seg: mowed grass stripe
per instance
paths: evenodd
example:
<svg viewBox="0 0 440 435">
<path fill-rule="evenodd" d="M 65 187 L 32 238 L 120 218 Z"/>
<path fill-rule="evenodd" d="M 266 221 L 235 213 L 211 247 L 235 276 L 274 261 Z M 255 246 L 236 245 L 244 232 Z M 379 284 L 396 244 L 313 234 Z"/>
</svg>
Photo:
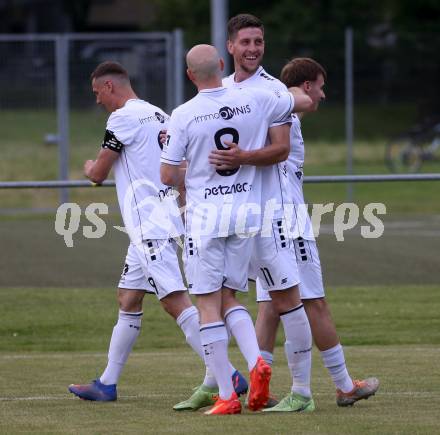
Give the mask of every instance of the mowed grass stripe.
<svg viewBox="0 0 440 435">
<path fill-rule="evenodd" d="M 88 289 L 68 288 L 0 288 L 0 355 L 18 352 L 26 355 L 30 352 L 88 352 L 105 354 L 118 311 L 114 289 L 92 288 Z M 328 287 L 326 292 L 342 343 L 346 345 L 379 345 L 412 344 L 417 346 L 435 344 L 440 346 L 440 287 L 436 285 L 425 286 L 421 285 L 384 285 L 386 286 Z M 170 349 L 187 349 L 187 344 L 181 330 L 177 327 L 175 321 L 162 310 L 155 296 L 145 296 L 142 330 L 135 348 L 139 352 L 151 351 L 160 352 Z M 255 294 L 252 290 L 248 295 L 241 295 L 240 299 L 247 305 L 255 319 L 257 307 Z M 280 327 L 277 343 L 281 346 L 285 341 Z M 356 271 L 356 265 L 351 265 L 351 270 Z M 379 272 L 371 269 L 372 275 Z M 359 251 L 359 256 L 366 254 Z"/>
</svg>

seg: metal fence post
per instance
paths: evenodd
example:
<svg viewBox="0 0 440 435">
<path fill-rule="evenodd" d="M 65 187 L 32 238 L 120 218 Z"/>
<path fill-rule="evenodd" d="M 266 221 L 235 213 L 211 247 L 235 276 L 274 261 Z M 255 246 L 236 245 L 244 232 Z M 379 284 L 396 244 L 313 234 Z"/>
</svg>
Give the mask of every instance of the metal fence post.
<svg viewBox="0 0 440 435">
<path fill-rule="evenodd" d="M 57 122 L 57 132 L 59 156 L 59 180 L 68 180 L 69 176 L 69 86 L 69 73 L 68 69 L 69 49 L 69 41 L 67 36 L 63 35 L 57 35 L 55 40 L 56 88 Z M 69 192 L 65 187 L 60 190 L 60 203 L 68 202 Z"/>
<path fill-rule="evenodd" d="M 173 72 L 174 63 L 175 63 L 173 55 L 173 47 L 174 39 L 173 34 L 169 33 L 166 36 L 166 53 L 167 53 L 165 61 L 166 63 L 166 106 L 165 110 L 169 115 L 174 107 L 174 101 L 175 85 L 174 80 L 175 76 Z"/>
<path fill-rule="evenodd" d="M 184 84 L 183 79 L 184 79 L 183 56 L 184 49 L 183 44 L 183 33 L 182 29 L 176 29 L 173 31 L 174 49 L 174 82 L 175 86 L 174 91 L 174 108 L 183 103 L 184 101 Z"/>
<path fill-rule="evenodd" d="M 347 150 L 347 175 L 353 175 L 353 139 L 354 135 L 353 118 L 353 38 L 353 31 L 351 27 L 345 29 L 345 126 Z M 354 195 L 354 189 L 352 183 L 347 183 L 347 201 L 352 203 Z"/>
<path fill-rule="evenodd" d="M 210 5 L 211 29 L 211 42 L 217 49 L 220 55 L 224 60 L 225 64 L 224 71 L 224 75 L 229 75 L 230 68 L 229 67 L 229 55 L 226 48 L 226 44 L 227 40 L 226 36 L 226 32 L 228 16 L 228 0 L 211 0 Z"/>
</svg>

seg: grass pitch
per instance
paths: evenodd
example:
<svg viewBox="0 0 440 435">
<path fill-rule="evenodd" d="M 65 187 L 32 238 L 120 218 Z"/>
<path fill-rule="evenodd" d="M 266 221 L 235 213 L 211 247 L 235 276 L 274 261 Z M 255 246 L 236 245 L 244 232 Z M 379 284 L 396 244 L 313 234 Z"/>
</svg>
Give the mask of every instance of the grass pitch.
<svg viewBox="0 0 440 435">
<path fill-rule="evenodd" d="M 2 216 L 0 220 L 0 299 L 0 434 L 32 433 L 131 434 L 292 434 L 438 434 L 438 412 L 440 408 L 440 384 L 438 374 L 440 351 L 440 272 L 438 266 L 439 217 L 438 182 L 425 183 L 376 183 L 355 185 L 354 201 L 360 206 L 368 202 L 384 202 L 388 208 L 384 236 L 376 240 L 366 240 L 350 232 L 343 243 L 336 242 L 331 232 L 325 232 L 318 239 L 329 301 L 344 348 L 349 370 L 353 377 L 377 376 L 382 383 L 377 396 L 347 409 L 335 406 L 334 388 L 317 352 L 313 354 L 312 387 L 317 409 L 313 414 L 278 415 L 252 414 L 246 410 L 242 416 L 206 417 L 200 413 L 177 413 L 172 411 L 172 405 L 188 396 L 192 387 L 201 383 L 203 365 L 190 350 L 174 321 L 163 313 L 154 297 L 147 297 L 144 306 L 143 330 L 120 381 L 118 402 L 113 403 L 81 402 L 66 391 L 71 382 L 87 382 L 100 375 L 106 363 L 107 346 L 117 314 L 114 286 L 118 278 L 128 242 L 126 236 L 113 229 L 112 224 L 121 225 L 120 218 L 104 217 L 109 231 L 101 240 L 86 240 L 80 232 L 74 235 L 75 248 L 68 249 L 54 230 L 55 209 L 58 203 L 58 192 L 54 190 L 1 191 L 0 196 L 1 209 L 30 207 L 50 209 L 50 216 Z M 1 180 L 57 179 L 57 148 L 43 144 L 45 134 L 56 130 L 55 114 L 5 112 L 0 173 Z M 343 143 L 342 112 L 338 122 L 323 110 L 304 121 L 307 155 L 306 175 L 341 174 L 345 172 L 346 147 Z M 72 113 L 70 178 L 82 178 L 82 161 L 96 156 L 107 116 L 101 112 Z M 376 128 L 384 137 L 371 136 L 370 122 L 365 124 L 354 149 L 355 173 L 384 173 L 383 154 L 387 136 L 395 132 L 391 121 L 404 118 L 393 111 L 378 115 L 375 107 L 375 121 L 384 120 L 383 127 Z M 308 203 L 340 203 L 346 201 L 346 185 L 305 185 Z M 272 389 L 279 398 L 289 391 L 290 380 L 282 348 L 281 332 L 277 342 Z M 79 203 L 83 209 L 92 202 L 103 202 L 117 208 L 114 189 L 71 189 L 71 200 Z M 245 365 L 235 346 L 229 351 L 234 364 L 246 374 Z M 438 161 L 423 167 L 426 172 L 438 172 Z M 255 316 L 253 292 L 246 300 Z M 329 126 L 340 125 L 339 133 L 329 135 Z M 17 119 L 26 123 L 26 130 L 17 125 Z"/>
<path fill-rule="evenodd" d="M 310 414 L 267 415 L 245 411 L 242 416 L 206 417 L 201 412 L 179 413 L 172 411 L 172 405 L 186 397 L 192 388 L 202 380 L 203 365 L 186 345 L 182 334 L 173 321 L 163 313 L 153 296 L 145 300 L 143 330 L 119 383 L 119 400 L 114 403 L 96 403 L 80 401 L 67 392 L 67 385 L 73 382 L 87 382 L 100 374 L 105 365 L 107 345 L 117 313 L 113 290 L 104 289 L 38 288 L 1 288 L 0 327 L 0 405 L 2 411 L 0 433 L 85 433 L 89 434 L 120 433 L 176 434 L 241 433 L 267 434 L 308 433 L 342 434 L 435 433 L 438 428 L 437 412 L 440 408 L 440 397 L 437 366 L 440 355 L 439 319 L 440 295 L 438 286 L 386 287 L 341 287 L 329 292 L 328 296 L 345 350 L 349 371 L 354 377 L 377 376 L 381 381 L 380 390 L 375 397 L 347 409 L 336 407 L 333 385 L 323 366 L 318 353 L 314 351 L 312 385 L 317 410 Z M 272 389 L 278 398 L 288 392 L 290 381 L 281 345 L 282 341 L 280 334 L 276 351 Z M 236 348 L 232 346 L 231 357 L 238 368 L 246 373 L 245 365 Z M 252 294 L 244 298 L 254 314 L 256 309 Z"/>
</svg>

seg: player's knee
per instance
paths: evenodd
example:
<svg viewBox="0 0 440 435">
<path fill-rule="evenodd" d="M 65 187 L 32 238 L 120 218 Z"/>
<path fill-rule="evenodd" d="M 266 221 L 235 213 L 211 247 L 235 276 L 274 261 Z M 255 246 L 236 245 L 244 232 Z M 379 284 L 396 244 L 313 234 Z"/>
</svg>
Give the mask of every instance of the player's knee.
<svg viewBox="0 0 440 435">
<path fill-rule="evenodd" d="M 145 293 L 142 291 L 119 289 L 118 294 L 118 301 L 120 310 L 127 312 L 138 312 L 142 311 L 143 298 Z"/>
<path fill-rule="evenodd" d="M 330 316 L 330 311 L 327 302 L 325 298 L 317 298 L 315 299 L 309 299 L 303 300 L 304 306 L 306 311 L 308 315 L 316 316 L 321 318 L 325 317 Z"/>
<path fill-rule="evenodd" d="M 274 308 L 277 313 L 281 313 L 294 307 L 299 305 L 301 303 L 298 286 L 295 286 L 285 290 L 281 290 L 271 291 L 272 302 Z"/>
<path fill-rule="evenodd" d="M 178 313 L 178 311 L 174 304 L 170 301 L 161 300 L 161 304 L 165 312 L 171 316 L 176 319 L 178 316 L 177 311 Z"/>
<path fill-rule="evenodd" d="M 236 291 L 227 288 L 223 288 L 222 291 L 222 309 L 223 313 L 227 311 L 229 309 L 239 304 L 235 296 Z"/>
<path fill-rule="evenodd" d="M 124 311 L 125 312 L 138 312 L 142 311 L 142 302 L 134 301 L 123 301 L 125 302 L 120 302 L 119 305 L 120 310 Z"/>
<path fill-rule="evenodd" d="M 192 306 L 192 303 L 187 292 L 185 291 L 174 292 L 169 294 L 160 300 L 160 302 L 164 310 L 175 319 L 179 316 L 181 312 L 188 308 Z"/>
</svg>

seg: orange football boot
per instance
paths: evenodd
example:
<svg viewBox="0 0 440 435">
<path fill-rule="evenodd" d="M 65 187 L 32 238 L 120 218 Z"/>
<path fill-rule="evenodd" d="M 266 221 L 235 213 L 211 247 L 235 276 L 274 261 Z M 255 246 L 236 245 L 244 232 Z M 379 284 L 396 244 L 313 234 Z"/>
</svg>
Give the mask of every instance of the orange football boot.
<svg viewBox="0 0 440 435">
<path fill-rule="evenodd" d="M 271 366 L 259 355 L 255 366 L 250 373 L 250 386 L 247 401 L 249 410 L 258 411 L 266 406 L 270 398 L 269 387 L 271 376 Z"/>
<path fill-rule="evenodd" d="M 213 407 L 204 413 L 206 415 L 224 415 L 237 414 L 241 413 L 241 404 L 236 393 L 234 391 L 229 399 L 224 400 L 219 397 Z"/>
</svg>

